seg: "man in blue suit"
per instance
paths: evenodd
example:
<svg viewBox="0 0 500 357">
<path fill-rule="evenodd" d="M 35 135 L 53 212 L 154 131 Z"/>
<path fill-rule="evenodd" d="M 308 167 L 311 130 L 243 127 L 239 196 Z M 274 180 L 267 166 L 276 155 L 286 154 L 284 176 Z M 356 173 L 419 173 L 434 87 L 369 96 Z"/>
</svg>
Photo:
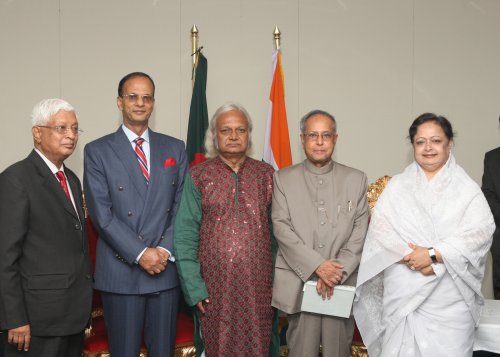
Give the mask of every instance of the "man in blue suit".
<svg viewBox="0 0 500 357">
<path fill-rule="evenodd" d="M 89 213 L 99 233 L 96 256 L 95 288 L 101 291 L 111 357 L 139 357 L 141 341 L 143 336 L 150 357 L 172 356 L 175 344 L 175 328 L 179 294 L 178 280 L 173 252 L 172 228 L 180 199 L 187 166 L 187 161 L 183 142 L 172 137 L 157 133 L 148 128 L 149 119 L 154 107 L 154 82 L 146 73 L 135 72 L 127 75 L 119 82 L 117 104 L 122 113 L 123 123 L 116 132 L 105 136 L 86 145 L 84 153 L 84 185 Z"/>
</svg>

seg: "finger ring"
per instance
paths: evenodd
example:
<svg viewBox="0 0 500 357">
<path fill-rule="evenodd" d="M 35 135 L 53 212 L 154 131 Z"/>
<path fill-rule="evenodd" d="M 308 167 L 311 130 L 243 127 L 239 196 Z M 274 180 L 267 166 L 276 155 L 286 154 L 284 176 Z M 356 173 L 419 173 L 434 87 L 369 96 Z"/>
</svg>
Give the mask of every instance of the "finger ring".
<svg viewBox="0 0 500 357">
<path fill-rule="evenodd" d="M 167 263 L 167 260 L 163 260 L 162 263 L 164 265 L 168 264 Z"/>
<path fill-rule="evenodd" d="M 415 269 L 416 268 L 412 265 L 411 267 L 410 265 L 410 269 L 414 271 Z"/>
</svg>

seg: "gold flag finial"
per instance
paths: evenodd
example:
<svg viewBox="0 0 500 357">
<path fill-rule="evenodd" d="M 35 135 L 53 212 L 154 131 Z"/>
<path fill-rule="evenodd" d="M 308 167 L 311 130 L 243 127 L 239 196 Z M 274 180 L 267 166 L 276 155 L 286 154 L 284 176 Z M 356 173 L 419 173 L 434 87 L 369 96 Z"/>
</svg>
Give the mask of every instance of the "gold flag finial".
<svg viewBox="0 0 500 357">
<path fill-rule="evenodd" d="M 193 24 L 193 26 L 190 31 L 191 35 L 192 47 L 191 53 L 192 59 L 192 86 L 194 87 L 195 76 L 195 72 L 197 60 L 198 42 L 198 30 L 195 24 Z"/>
<path fill-rule="evenodd" d="M 281 33 L 278 27 L 276 26 L 273 33 L 274 34 L 274 38 L 275 44 L 277 50 L 280 50 L 280 43 Z"/>
</svg>

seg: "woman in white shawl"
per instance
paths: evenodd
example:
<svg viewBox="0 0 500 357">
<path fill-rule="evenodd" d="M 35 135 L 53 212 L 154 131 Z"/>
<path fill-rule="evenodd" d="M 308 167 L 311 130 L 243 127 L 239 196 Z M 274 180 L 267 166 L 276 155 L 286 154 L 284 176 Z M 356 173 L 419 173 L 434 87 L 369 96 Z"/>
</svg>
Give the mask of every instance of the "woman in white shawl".
<svg viewBox="0 0 500 357">
<path fill-rule="evenodd" d="M 478 322 L 483 301 L 480 290 L 484 272 L 486 256 L 490 246 L 495 225 L 488 205 L 479 187 L 456 162 L 451 152 L 453 137 L 452 126 L 446 118 L 427 112 L 415 119 L 409 130 L 409 136 L 414 149 L 415 161 L 400 174 L 393 177 L 378 200 L 371 219 L 360 264 L 354 309 L 354 315 L 370 357 L 384 356 L 413 356 L 417 357 L 472 356 L 474 329 Z"/>
</svg>

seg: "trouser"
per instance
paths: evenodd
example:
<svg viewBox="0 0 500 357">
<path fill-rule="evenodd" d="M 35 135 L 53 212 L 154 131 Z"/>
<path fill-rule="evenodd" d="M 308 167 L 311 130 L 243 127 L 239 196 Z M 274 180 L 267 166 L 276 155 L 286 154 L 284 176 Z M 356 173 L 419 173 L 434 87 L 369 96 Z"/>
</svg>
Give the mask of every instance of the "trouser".
<svg viewBox="0 0 500 357">
<path fill-rule="evenodd" d="M 176 330 L 176 321 L 180 289 L 178 287 L 152 294 L 136 295 L 127 295 L 108 293 L 101 294 L 110 352 L 111 357 L 135 357 L 139 356 L 141 344 L 143 335 L 149 357 L 168 357 L 174 354 Z"/>
<path fill-rule="evenodd" d="M 288 315 L 288 319 L 289 325 L 286 336 L 289 349 L 289 357 L 318 357 L 320 344 L 322 347 L 322 357 L 349 357 L 354 327 L 354 319 L 352 316 L 348 319 L 337 317 L 302 312 L 300 313 Z"/>
</svg>

